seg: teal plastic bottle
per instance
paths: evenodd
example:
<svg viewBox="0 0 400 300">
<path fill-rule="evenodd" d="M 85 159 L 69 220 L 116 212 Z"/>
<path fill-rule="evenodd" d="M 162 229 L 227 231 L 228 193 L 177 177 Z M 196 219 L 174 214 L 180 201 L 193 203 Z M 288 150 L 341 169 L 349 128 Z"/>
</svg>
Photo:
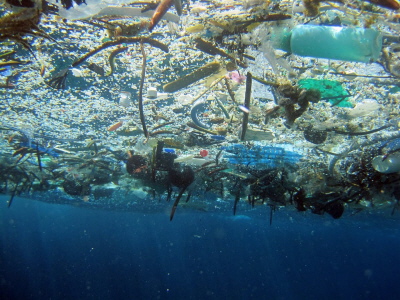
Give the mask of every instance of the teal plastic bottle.
<svg viewBox="0 0 400 300">
<path fill-rule="evenodd" d="M 371 62 L 375 61 L 379 58 L 382 48 L 382 36 L 380 32 L 376 30 L 368 28 L 358 28 L 334 26 L 304 25 L 297 25 L 290 31 L 282 31 L 278 34 L 272 36 L 273 45 L 277 48 L 301 56 L 359 62 Z"/>
</svg>

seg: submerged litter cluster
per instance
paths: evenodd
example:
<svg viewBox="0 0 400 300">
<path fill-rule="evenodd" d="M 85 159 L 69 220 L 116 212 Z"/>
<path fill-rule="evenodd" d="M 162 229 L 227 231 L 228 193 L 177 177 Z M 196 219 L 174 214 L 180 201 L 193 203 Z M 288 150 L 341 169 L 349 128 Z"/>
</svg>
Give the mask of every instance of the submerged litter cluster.
<svg viewBox="0 0 400 300">
<path fill-rule="evenodd" d="M 0 192 L 10 196 L 7 206 L 11 205 L 16 195 L 57 203 L 66 203 L 95 208 L 133 210 L 171 208 L 170 221 L 182 208 L 209 211 L 268 208 L 272 212 L 283 207 L 340 218 L 345 212 L 352 214 L 367 210 L 390 207 L 393 214 L 399 207 L 400 195 L 399 120 L 399 79 L 397 50 L 399 41 L 398 3 L 356 1 L 349 6 L 339 2 L 309 1 L 199 1 L 169 0 L 142 2 L 89 0 L 83 1 L 6 1 L 0 7 Z"/>
</svg>

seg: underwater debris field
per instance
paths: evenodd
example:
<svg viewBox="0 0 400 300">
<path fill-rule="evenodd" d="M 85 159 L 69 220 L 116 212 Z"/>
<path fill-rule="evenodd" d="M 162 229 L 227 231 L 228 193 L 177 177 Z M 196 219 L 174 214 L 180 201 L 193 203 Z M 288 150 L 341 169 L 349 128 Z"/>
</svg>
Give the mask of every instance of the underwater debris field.
<svg viewBox="0 0 400 300">
<path fill-rule="evenodd" d="M 106 209 L 163 208 L 168 205 L 170 221 L 184 208 L 206 211 L 231 210 L 235 213 L 242 208 L 273 210 L 283 208 L 329 215 L 336 219 L 345 214 L 390 207 L 393 215 L 399 207 L 400 191 L 400 162 L 398 41 L 399 25 L 396 5 L 388 8 L 361 1 L 350 4 L 304 1 L 174 1 L 123 3 L 119 1 L 105 6 L 90 0 L 86 3 L 64 1 L 43 5 L 34 1 L 21 2 L 17 8 L 11 0 L 1 5 L 0 54 L 0 192 L 10 196 L 7 205 L 11 206 L 15 196 L 31 197 L 48 202 Z"/>
</svg>

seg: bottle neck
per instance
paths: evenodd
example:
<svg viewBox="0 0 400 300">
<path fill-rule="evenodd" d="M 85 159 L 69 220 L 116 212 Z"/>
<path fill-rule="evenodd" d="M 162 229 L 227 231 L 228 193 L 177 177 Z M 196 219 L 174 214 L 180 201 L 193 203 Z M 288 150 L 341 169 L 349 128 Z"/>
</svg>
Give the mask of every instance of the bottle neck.
<svg viewBox="0 0 400 300">
<path fill-rule="evenodd" d="M 282 50 L 286 52 L 291 52 L 291 47 L 290 43 L 291 37 L 291 30 L 287 27 L 286 27 L 279 30 L 274 30 L 274 32 L 272 32 L 271 37 L 272 46 L 276 49 Z"/>
</svg>

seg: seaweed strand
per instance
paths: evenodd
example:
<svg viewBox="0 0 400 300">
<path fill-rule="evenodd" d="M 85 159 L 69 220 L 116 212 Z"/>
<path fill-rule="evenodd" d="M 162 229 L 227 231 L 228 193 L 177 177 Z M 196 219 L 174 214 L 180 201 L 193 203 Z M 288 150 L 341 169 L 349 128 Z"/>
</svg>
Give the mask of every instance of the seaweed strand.
<svg viewBox="0 0 400 300">
<path fill-rule="evenodd" d="M 107 76 L 109 76 L 113 74 L 115 70 L 115 66 L 114 61 L 115 63 L 115 57 L 119 54 L 127 50 L 129 48 L 127 47 L 122 47 L 115 50 L 110 54 L 109 58 L 110 70 L 106 75 Z"/>
<path fill-rule="evenodd" d="M 80 58 L 74 62 L 72 63 L 72 67 L 75 67 L 81 64 L 85 61 L 92 56 L 105 49 L 114 46 L 124 43 L 127 44 L 133 44 L 138 42 L 150 44 L 151 46 L 156 47 L 167 53 L 169 52 L 168 46 L 160 42 L 150 38 L 144 37 L 138 38 L 140 37 L 119 37 L 118 39 L 114 41 L 110 41 L 103 43 L 103 44 L 84 55 Z"/>
</svg>

